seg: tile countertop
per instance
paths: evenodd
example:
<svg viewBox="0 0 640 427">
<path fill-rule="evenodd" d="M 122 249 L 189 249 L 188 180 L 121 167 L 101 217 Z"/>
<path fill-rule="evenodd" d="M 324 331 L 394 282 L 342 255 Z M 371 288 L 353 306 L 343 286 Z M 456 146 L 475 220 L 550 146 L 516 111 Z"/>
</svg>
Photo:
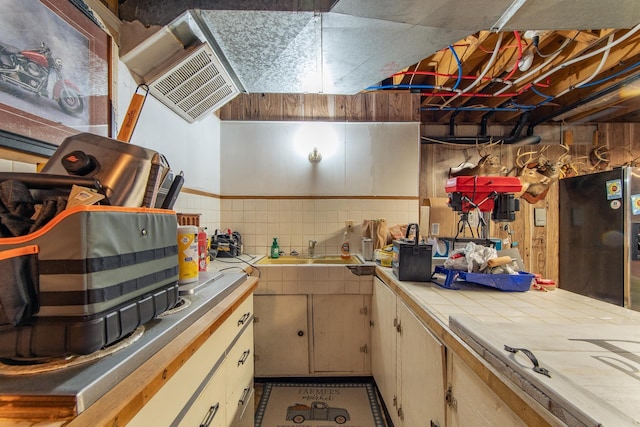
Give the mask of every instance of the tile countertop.
<svg viewBox="0 0 640 427">
<path fill-rule="evenodd" d="M 449 348 L 484 361 L 489 370 L 512 390 L 534 400 L 561 420 L 574 425 L 603 425 L 607 426 L 640 425 L 640 313 L 560 289 L 550 291 L 504 292 L 493 288 L 476 285 L 462 286 L 459 290 L 446 289 L 430 282 L 400 282 L 389 268 L 377 267 L 376 274 L 396 292 Z M 515 355 L 504 350 L 504 344 L 518 348 L 526 348 L 534 353 L 540 365 L 550 371 L 551 378 L 533 372 L 531 361 L 520 352 Z M 494 390 L 504 401 L 507 390 L 496 390 L 494 383 Z"/>
</svg>

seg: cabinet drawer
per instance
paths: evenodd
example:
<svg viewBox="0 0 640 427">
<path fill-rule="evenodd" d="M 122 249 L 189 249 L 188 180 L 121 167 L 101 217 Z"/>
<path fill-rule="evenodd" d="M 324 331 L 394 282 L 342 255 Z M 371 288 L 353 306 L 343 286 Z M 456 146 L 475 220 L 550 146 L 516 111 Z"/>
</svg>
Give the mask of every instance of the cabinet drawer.
<svg viewBox="0 0 640 427">
<path fill-rule="evenodd" d="M 151 425 L 166 425 L 177 417 L 180 412 L 188 403 L 193 394 L 206 379 L 212 368 L 217 368 L 224 359 L 225 351 L 230 339 L 227 334 L 232 331 L 220 326 L 206 341 L 164 385 L 136 415 L 128 425 L 144 427 Z"/>
<path fill-rule="evenodd" d="M 226 382 L 227 388 L 227 401 L 238 400 L 247 384 L 251 383 L 254 375 L 254 357 L 253 334 L 253 324 L 249 324 L 227 354 Z"/>
<path fill-rule="evenodd" d="M 174 421 L 171 426 L 191 427 L 195 426 L 208 427 L 223 427 L 228 425 L 227 420 L 225 397 L 225 386 L 224 382 L 225 374 L 225 362 L 215 373 L 187 412 Z"/>
<path fill-rule="evenodd" d="M 253 383 L 251 380 L 251 383 L 246 385 L 238 399 L 228 402 L 226 410 L 227 412 L 227 419 L 229 426 L 236 427 L 253 427 L 255 422 L 254 418 L 255 416 L 255 391 L 253 387 Z"/>
<path fill-rule="evenodd" d="M 250 294 L 232 314 L 229 319 L 225 322 L 232 330 L 232 335 L 231 339 L 234 339 L 243 329 L 244 325 L 248 322 L 253 322 L 253 305 L 254 303 L 253 298 L 253 294 Z"/>
</svg>

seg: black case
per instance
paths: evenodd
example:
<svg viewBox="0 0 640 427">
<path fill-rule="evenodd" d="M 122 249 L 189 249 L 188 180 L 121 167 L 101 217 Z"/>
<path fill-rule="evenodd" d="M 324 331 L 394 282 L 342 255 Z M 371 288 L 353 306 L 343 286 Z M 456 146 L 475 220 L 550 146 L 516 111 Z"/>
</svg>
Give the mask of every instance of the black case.
<svg viewBox="0 0 640 427">
<path fill-rule="evenodd" d="M 420 242 L 419 237 L 419 227 L 417 223 L 413 223 L 408 225 L 406 234 L 404 239 L 393 241 L 392 271 L 400 281 L 407 281 L 426 282 L 431 280 L 432 268 L 432 245 Z M 415 239 L 409 240 L 410 231 L 415 226 Z"/>
</svg>

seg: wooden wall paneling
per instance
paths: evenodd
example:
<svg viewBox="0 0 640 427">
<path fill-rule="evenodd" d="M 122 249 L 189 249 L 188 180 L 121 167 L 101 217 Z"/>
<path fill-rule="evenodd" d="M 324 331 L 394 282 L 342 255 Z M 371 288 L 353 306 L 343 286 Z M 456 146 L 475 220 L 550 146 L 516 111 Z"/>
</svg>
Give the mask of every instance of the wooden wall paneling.
<svg viewBox="0 0 640 427">
<path fill-rule="evenodd" d="M 302 119 L 307 120 L 313 119 L 314 117 L 314 104 L 313 106 L 314 98 L 315 94 L 303 94 L 303 114 Z"/>
<path fill-rule="evenodd" d="M 288 121 L 289 120 L 301 120 L 304 116 L 304 99 L 302 94 L 282 94 L 282 120 Z"/>
<path fill-rule="evenodd" d="M 243 108 L 242 112 L 243 120 L 256 120 L 256 117 L 258 117 L 257 106 L 259 105 L 257 101 L 257 97 L 263 95 L 259 93 L 251 93 L 246 96 L 243 104 Z"/>
<path fill-rule="evenodd" d="M 374 93 L 373 116 L 373 120 L 378 122 L 395 121 L 395 119 L 390 119 L 389 109 L 390 111 L 389 98 L 390 94 L 388 92 Z"/>
<path fill-rule="evenodd" d="M 257 108 L 258 116 L 260 120 L 264 120 L 275 121 L 282 120 L 283 113 L 282 100 L 282 94 L 277 93 L 269 94 L 261 93 L 257 100 L 258 102 Z"/>
<path fill-rule="evenodd" d="M 329 99 L 332 97 L 330 96 L 319 94 L 315 94 L 314 99 L 313 118 L 316 120 L 326 121 L 333 115 L 329 109 Z"/>
<path fill-rule="evenodd" d="M 409 105 L 410 111 L 410 121 L 420 122 L 421 118 L 420 103 L 420 95 L 418 94 L 411 94 L 410 97 L 410 107 Z"/>
<path fill-rule="evenodd" d="M 334 117 L 333 117 L 335 121 L 340 121 L 340 122 L 348 120 L 347 113 L 347 101 L 350 96 L 342 95 L 333 96 L 334 101 L 333 110 Z"/>
<path fill-rule="evenodd" d="M 547 248 L 547 228 L 545 227 L 535 226 L 535 216 L 534 212 L 536 208 L 541 208 L 546 210 L 546 198 L 530 206 L 529 229 L 531 230 L 531 236 L 530 240 L 531 248 L 530 252 L 531 256 L 530 264 L 531 266 L 530 271 L 541 274 L 546 277 L 547 275 L 547 263 L 548 259 Z"/>
<path fill-rule="evenodd" d="M 304 104 L 304 114 L 303 119 L 308 120 L 317 120 L 321 121 L 326 119 L 328 116 L 328 106 L 327 97 L 323 95 L 315 94 L 303 94 Z"/>
<path fill-rule="evenodd" d="M 362 119 L 365 106 L 364 99 L 365 101 L 365 93 L 360 93 L 349 97 L 347 100 L 347 106 L 346 117 L 347 121 L 364 121 Z"/>
<path fill-rule="evenodd" d="M 559 183 L 552 185 L 546 198 L 547 204 L 547 208 L 546 212 L 547 216 L 546 235 L 546 270 L 543 275 L 543 278 L 548 278 L 554 280 L 558 283 L 559 279 L 559 242 L 558 238 L 559 234 Z"/>
<path fill-rule="evenodd" d="M 361 113 L 361 121 L 375 121 L 375 101 L 376 93 L 370 92 L 364 94 L 364 102 L 363 109 Z"/>
<path fill-rule="evenodd" d="M 245 94 L 240 94 L 228 103 L 223 106 L 217 111 L 218 117 L 222 120 L 243 120 L 244 103 L 246 96 Z"/>
<path fill-rule="evenodd" d="M 410 107 L 411 109 L 410 101 L 411 97 L 402 96 L 397 92 L 388 92 L 388 113 L 391 121 L 400 121 L 411 120 L 406 118 L 409 116 L 410 118 Z"/>
<path fill-rule="evenodd" d="M 436 195 L 430 186 L 432 181 L 432 173 L 429 172 L 432 170 L 432 161 L 434 148 L 432 145 L 424 144 L 420 144 L 420 160 L 419 183 L 419 206 L 425 206 L 425 200 L 432 194 Z"/>
<path fill-rule="evenodd" d="M 294 94 L 269 94 L 265 93 L 241 94 L 219 109 L 217 113 L 221 120 L 267 120 L 271 121 L 286 120 L 351 121 L 364 122 L 368 121 L 385 122 L 403 122 L 420 120 L 419 95 L 393 92 L 379 93 L 375 92 L 352 95 Z"/>
</svg>

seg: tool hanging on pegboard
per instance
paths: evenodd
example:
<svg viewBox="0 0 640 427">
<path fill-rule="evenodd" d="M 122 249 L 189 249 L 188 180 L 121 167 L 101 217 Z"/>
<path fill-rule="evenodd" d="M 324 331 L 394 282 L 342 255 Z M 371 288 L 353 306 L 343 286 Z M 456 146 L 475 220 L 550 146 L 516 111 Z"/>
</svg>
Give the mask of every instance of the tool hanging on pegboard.
<svg viewBox="0 0 640 427">
<path fill-rule="evenodd" d="M 130 142 L 130 140 L 136 125 L 149 90 L 148 86 L 145 84 L 140 84 L 136 89 L 129 106 L 121 128 L 118 134 L 117 139 L 124 142 Z M 139 93 L 140 88 L 144 90 L 144 94 Z"/>
</svg>

